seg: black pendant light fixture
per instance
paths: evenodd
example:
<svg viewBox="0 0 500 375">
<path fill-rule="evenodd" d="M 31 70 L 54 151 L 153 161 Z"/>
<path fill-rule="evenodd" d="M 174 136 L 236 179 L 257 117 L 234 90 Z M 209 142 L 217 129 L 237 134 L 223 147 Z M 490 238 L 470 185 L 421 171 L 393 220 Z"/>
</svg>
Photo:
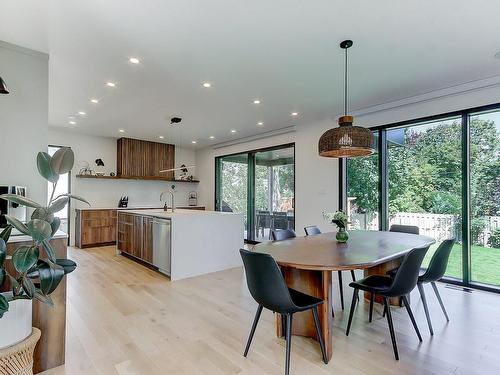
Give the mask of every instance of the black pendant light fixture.
<svg viewBox="0 0 500 375">
<path fill-rule="evenodd" d="M 324 157 L 339 158 L 365 156 L 375 153 L 372 147 L 373 141 L 372 132 L 368 129 L 363 127 L 353 126 L 353 116 L 348 116 L 348 54 L 348 50 L 353 44 L 352 40 L 346 40 L 340 43 L 340 48 L 345 49 L 345 66 L 344 89 L 344 115 L 338 119 L 339 127 L 328 130 L 322 135 L 318 143 L 318 147 L 319 155 Z"/>
<path fill-rule="evenodd" d="M 9 90 L 8 92 L 7 87 L 3 79 L 2 78 L 1 76 L 0 79 L 0 94 L 9 94 Z"/>
</svg>

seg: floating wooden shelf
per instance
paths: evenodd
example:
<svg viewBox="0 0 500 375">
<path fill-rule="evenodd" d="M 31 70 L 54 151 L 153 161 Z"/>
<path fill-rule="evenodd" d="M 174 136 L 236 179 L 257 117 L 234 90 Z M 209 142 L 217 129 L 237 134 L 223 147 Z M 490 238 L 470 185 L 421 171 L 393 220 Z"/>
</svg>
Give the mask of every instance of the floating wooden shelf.
<svg viewBox="0 0 500 375">
<path fill-rule="evenodd" d="M 199 183 L 199 180 L 185 180 L 173 179 L 168 177 L 154 176 L 105 176 L 87 175 L 83 175 L 79 174 L 75 176 L 78 178 L 95 179 L 100 179 L 123 180 L 137 180 L 160 181 L 177 182 L 188 183 Z"/>
</svg>

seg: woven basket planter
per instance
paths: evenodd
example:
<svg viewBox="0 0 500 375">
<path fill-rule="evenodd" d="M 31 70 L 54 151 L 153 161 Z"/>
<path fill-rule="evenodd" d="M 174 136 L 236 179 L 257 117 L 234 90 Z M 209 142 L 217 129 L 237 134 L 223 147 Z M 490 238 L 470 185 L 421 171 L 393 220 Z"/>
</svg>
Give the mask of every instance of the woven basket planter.
<svg viewBox="0 0 500 375">
<path fill-rule="evenodd" d="M 0 350 L 0 375 L 33 375 L 33 353 L 36 345 L 40 338 L 41 334 L 40 330 L 33 327 L 32 334 L 23 341 L 14 345 Z"/>
</svg>

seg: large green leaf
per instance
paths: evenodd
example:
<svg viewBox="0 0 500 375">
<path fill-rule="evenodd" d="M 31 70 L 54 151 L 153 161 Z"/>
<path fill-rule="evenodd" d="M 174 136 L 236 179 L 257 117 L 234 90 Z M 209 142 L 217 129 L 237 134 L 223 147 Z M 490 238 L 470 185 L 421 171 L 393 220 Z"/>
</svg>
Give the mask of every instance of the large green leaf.
<svg viewBox="0 0 500 375">
<path fill-rule="evenodd" d="M 2 194 L 0 197 L 1 198 L 20 205 L 33 208 L 37 208 L 41 207 L 41 205 L 34 201 L 30 199 L 20 195 L 14 194 Z"/>
<path fill-rule="evenodd" d="M 51 213 L 55 213 L 61 210 L 67 205 L 69 201 L 69 197 L 65 196 L 58 198 L 54 201 L 52 203 L 48 208 L 48 209 Z"/>
<path fill-rule="evenodd" d="M 2 239 L 7 243 L 10 237 L 12 229 L 12 225 L 7 225 L 7 226 L 0 234 L 0 239 Z"/>
<path fill-rule="evenodd" d="M 49 241 L 46 240 L 42 242 L 42 245 L 46 253 L 48 258 L 53 262 L 55 262 L 57 261 L 54 250 L 53 249 Z"/>
<path fill-rule="evenodd" d="M 51 164 L 51 157 L 48 153 L 44 152 L 39 152 L 37 156 L 37 167 L 40 174 L 43 177 L 50 182 L 57 182 L 59 178 L 59 175 L 52 169 Z"/>
<path fill-rule="evenodd" d="M 6 277 L 6 272 L 4 268 L 0 267 L 0 288 L 1 288 L 3 284 Z"/>
<path fill-rule="evenodd" d="M 16 218 L 8 215 L 5 215 L 5 217 L 8 223 L 13 226 L 13 227 L 19 231 L 24 234 L 29 235 L 30 233 L 28 229 L 25 224 L 24 224 Z"/>
<path fill-rule="evenodd" d="M 40 289 L 36 289 L 35 292 L 35 299 L 43 303 L 47 304 L 52 307 L 54 306 L 54 304 L 52 298 L 48 295 L 43 294 L 43 293 Z"/>
<path fill-rule="evenodd" d="M 68 274 L 72 272 L 77 268 L 77 264 L 73 261 L 69 259 L 57 259 L 56 262 L 56 264 L 62 267 L 63 267 L 65 275 L 66 274 Z"/>
<path fill-rule="evenodd" d="M 23 289 L 26 294 L 30 299 L 34 298 L 35 294 L 35 286 L 33 282 L 30 278 L 26 277 L 25 276 L 22 280 L 22 285 Z"/>
<path fill-rule="evenodd" d="M 43 207 L 35 209 L 31 217 L 31 219 L 38 219 L 43 220 L 49 223 L 51 223 L 52 222 L 54 218 L 54 214 L 48 208 L 44 208 Z"/>
<path fill-rule="evenodd" d="M 55 235 L 58 230 L 60 226 L 61 222 L 60 218 L 56 217 L 54 217 L 53 221 L 50 223 L 52 231 L 51 236 L 52 238 Z"/>
<path fill-rule="evenodd" d="M 53 171 L 59 174 L 59 175 L 64 174 L 68 172 L 73 168 L 74 162 L 74 154 L 71 148 L 67 147 L 62 147 L 55 152 L 50 161 L 50 165 Z"/>
<path fill-rule="evenodd" d="M 82 197 L 76 195 L 70 194 L 62 194 L 57 197 L 58 198 L 65 196 L 66 196 L 72 199 L 78 200 L 87 204 L 90 206 L 90 204 L 87 200 Z"/>
<path fill-rule="evenodd" d="M 39 260 L 37 267 L 39 272 L 40 284 L 40 288 L 43 294 L 48 295 L 52 293 L 57 287 L 61 281 L 64 276 L 64 270 L 62 267 L 47 261 Z"/>
<path fill-rule="evenodd" d="M 0 268 L 2 268 L 6 257 L 6 250 L 7 250 L 5 241 L 2 239 L 0 239 Z M 0 284 L 1 286 L 1 281 Z"/>
<path fill-rule="evenodd" d="M 52 229 L 49 223 L 43 220 L 37 219 L 33 219 L 28 222 L 27 226 L 29 233 L 33 239 L 33 240 L 37 242 L 41 242 L 51 237 Z"/>
<path fill-rule="evenodd" d="M 0 318 L 2 318 L 3 314 L 7 312 L 9 308 L 9 306 L 8 301 L 4 295 L 0 294 Z"/>
<path fill-rule="evenodd" d="M 39 255 L 39 249 L 35 246 L 21 246 L 12 254 L 12 262 L 16 270 L 20 273 L 24 273 L 31 269 L 37 262 Z"/>
</svg>

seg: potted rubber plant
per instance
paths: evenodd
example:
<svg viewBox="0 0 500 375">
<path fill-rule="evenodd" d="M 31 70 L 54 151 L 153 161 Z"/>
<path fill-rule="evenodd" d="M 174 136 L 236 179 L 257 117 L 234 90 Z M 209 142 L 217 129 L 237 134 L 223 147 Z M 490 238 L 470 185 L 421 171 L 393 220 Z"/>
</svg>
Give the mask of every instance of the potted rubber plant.
<svg viewBox="0 0 500 375">
<path fill-rule="evenodd" d="M 88 203 L 85 199 L 69 194 L 54 196 L 60 175 L 67 173 L 74 167 L 74 154 L 70 148 L 64 147 L 56 151 L 52 158 L 47 152 L 39 152 L 37 156 L 37 165 L 40 175 L 52 184 L 52 194 L 47 204 L 41 204 L 23 196 L 12 194 L 2 194 L 0 198 L 33 209 L 29 222 L 24 223 L 13 217 L 5 215 L 8 225 L 0 234 L 0 370 L 7 369 L 7 374 L 29 374 L 31 369 L 15 367 L 23 363 L 32 368 L 32 353 L 40 334 L 38 330 L 32 329 L 31 302 L 34 299 L 46 304 L 54 305 L 50 295 L 56 290 L 65 275 L 75 270 L 76 263 L 68 259 L 58 259 L 49 241 L 56 235 L 61 223 L 60 219 L 54 215 L 66 206 L 71 198 Z M 7 256 L 7 245 L 13 228 L 31 238 L 31 244 L 18 247 L 11 256 Z M 16 358 L 16 356 L 26 356 L 28 343 L 31 347 L 31 366 L 28 359 Z M 12 349 L 19 347 L 19 352 Z"/>
</svg>

